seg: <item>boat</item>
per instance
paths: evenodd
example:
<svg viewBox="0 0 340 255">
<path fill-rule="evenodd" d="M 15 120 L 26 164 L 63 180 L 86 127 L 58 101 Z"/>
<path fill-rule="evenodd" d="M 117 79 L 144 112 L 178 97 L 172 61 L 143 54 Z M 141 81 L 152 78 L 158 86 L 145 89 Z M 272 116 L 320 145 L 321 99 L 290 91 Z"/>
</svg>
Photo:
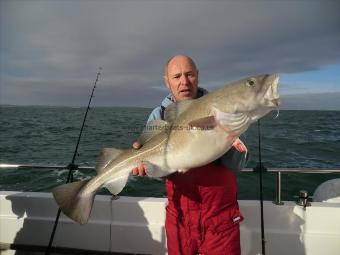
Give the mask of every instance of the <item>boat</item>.
<svg viewBox="0 0 340 255">
<path fill-rule="evenodd" d="M 165 228 L 164 229 L 166 198 L 136 197 L 120 197 L 97 194 L 89 222 L 84 225 L 79 225 L 62 214 L 58 224 L 51 251 L 56 254 L 167 254 Z M 269 169 L 266 171 L 276 173 L 276 201 L 263 201 L 265 244 L 266 253 L 278 255 L 291 254 L 298 255 L 302 254 L 313 255 L 338 255 L 340 250 L 340 197 L 329 201 L 312 201 L 310 196 L 305 192 L 301 191 L 296 201 L 281 201 L 281 176 L 285 173 L 340 173 L 340 169 Z M 0 253 L 4 255 L 17 254 L 41 254 L 46 251 L 54 224 L 58 208 L 51 193 L 35 192 L 0 191 Z M 241 249 L 243 255 L 262 254 L 261 223 L 260 202 L 256 200 L 239 200 L 240 209 L 245 218 L 241 225 Z M 0 167 L 22 168 L 34 166 L 31 165 L 8 165 L 2 164 Z M 254 169 L 243 169 L 244 172 L 250 172 Z M 49 166 L 53 168 L 66 168 L 59 166 Z M 89 166 L 82 169 L 94 169 Z"/>
</svg>

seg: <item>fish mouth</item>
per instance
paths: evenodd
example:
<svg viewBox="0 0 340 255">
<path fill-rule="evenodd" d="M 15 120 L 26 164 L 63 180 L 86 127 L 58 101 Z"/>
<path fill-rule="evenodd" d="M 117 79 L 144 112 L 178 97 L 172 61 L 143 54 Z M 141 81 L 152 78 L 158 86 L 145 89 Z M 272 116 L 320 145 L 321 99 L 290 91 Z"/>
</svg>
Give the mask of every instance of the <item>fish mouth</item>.
<svg viewBox="0 0 340 255">
<path fill-rule="evenodd" d="M 273 74 L 268 77 L 268 88 L 265 93 L 264 98 L 266 103 L 269 107 L 278 108 L 281 102 L 280 97 L 278 93 L 278 89 L 279 75 L 277 74 Z"/>
</svg>

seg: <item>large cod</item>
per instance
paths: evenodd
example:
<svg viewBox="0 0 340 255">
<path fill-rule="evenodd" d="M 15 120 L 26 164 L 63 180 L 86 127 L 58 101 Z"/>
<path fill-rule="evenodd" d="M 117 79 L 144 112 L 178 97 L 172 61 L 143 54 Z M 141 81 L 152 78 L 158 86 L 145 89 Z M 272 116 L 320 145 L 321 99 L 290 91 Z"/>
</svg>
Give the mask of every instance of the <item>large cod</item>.
<svg viewBox="0 0 340 255">
<path fill-rule="evenodd" d="M 107 188 L 112 194 L 118 194 L 125 186 L 132 169 L 143 162 L 147 169 L 147 175 L 153 177 L 165 176 L 177 171 L 184 173 L 193 168 L 205 165 L 219 158 L 229 150 L 234 142 L 250 125 L 269 112 L 279 106 L 280 101 L 277 89 L 279 76 L 275 74 L 247 78 L 225 86 L 197 99 L 183 101 L 170 105 L 165 112 L 165 120 L 152 121 L 147 124 L 138 141 L 144 145 L 138 150 L 132 149 L 122 150 L 111 148 L 106 148 L 100 153 L 96 167 L 97 175 L 91 179 L 60 185 L 53 190 L 54 197 L 64 214 L 80 224 L 84 224 L 88 222 L 96 192 L 103 187 Z"/>
</svg>

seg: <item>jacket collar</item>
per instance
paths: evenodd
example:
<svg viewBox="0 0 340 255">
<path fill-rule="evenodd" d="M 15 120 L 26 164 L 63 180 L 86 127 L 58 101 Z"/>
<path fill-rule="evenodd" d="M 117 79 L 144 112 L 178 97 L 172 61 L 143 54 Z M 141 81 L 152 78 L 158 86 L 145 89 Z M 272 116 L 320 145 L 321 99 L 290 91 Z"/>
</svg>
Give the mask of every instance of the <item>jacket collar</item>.
<svg viewBox="0 0 340 255">
<path fill-rule="evenodd" d="M 162 106 L 166 108 L 168 106 L 174 102 L 172 96 L 172 94 L 168 94 L 163 100 L 161 104 Z M 197 96 L 197 98 L 199 98 L 207 94 L 209 92 L 205 89 L 200 87 L 198 87 Z"/>
</svg>

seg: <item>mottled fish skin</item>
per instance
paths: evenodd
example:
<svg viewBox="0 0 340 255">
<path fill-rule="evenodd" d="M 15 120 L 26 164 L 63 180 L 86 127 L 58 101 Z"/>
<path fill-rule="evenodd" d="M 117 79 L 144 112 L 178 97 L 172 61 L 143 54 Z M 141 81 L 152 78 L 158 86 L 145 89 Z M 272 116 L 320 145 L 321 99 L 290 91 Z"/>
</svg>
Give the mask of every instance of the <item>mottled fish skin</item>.
<svg viewBox="0 0 340 255">
<path fill-rule="evenodd" d="M 147 128 L 156 130 L 142 138 L 146 141 L 140 150 L 131 149 L 119 151 L 114 149 L 103 158 L 99 159 L 102 164 L 97 170 L 97 175 L 90 180 L 58 186 L 53 192 L 55 199 L 64 213 L 74 220 L 82 224 L 87 222 L 90 214 L 95 194 L 99 188 L 105 187 L 109 189 L 111 193 L 118 194 L 125 186 L 132 169 L 142 162 L 146 165 L 148 175 L 152 177 L 166 176 L 176 171 L 184 172 L 190 169 L 210 163 L 221 156 L 230 149 L 234 141 L 253 123 L 273 109 L 278 108 L 280 102 L 277 90 L 279 75 L 262 75 L 241 80 L 225 86 L 198 99 L 188 100 L 169 106 L 165 113 L 165 122 L 160 121 L 148 124 Z"/>
</svg>

